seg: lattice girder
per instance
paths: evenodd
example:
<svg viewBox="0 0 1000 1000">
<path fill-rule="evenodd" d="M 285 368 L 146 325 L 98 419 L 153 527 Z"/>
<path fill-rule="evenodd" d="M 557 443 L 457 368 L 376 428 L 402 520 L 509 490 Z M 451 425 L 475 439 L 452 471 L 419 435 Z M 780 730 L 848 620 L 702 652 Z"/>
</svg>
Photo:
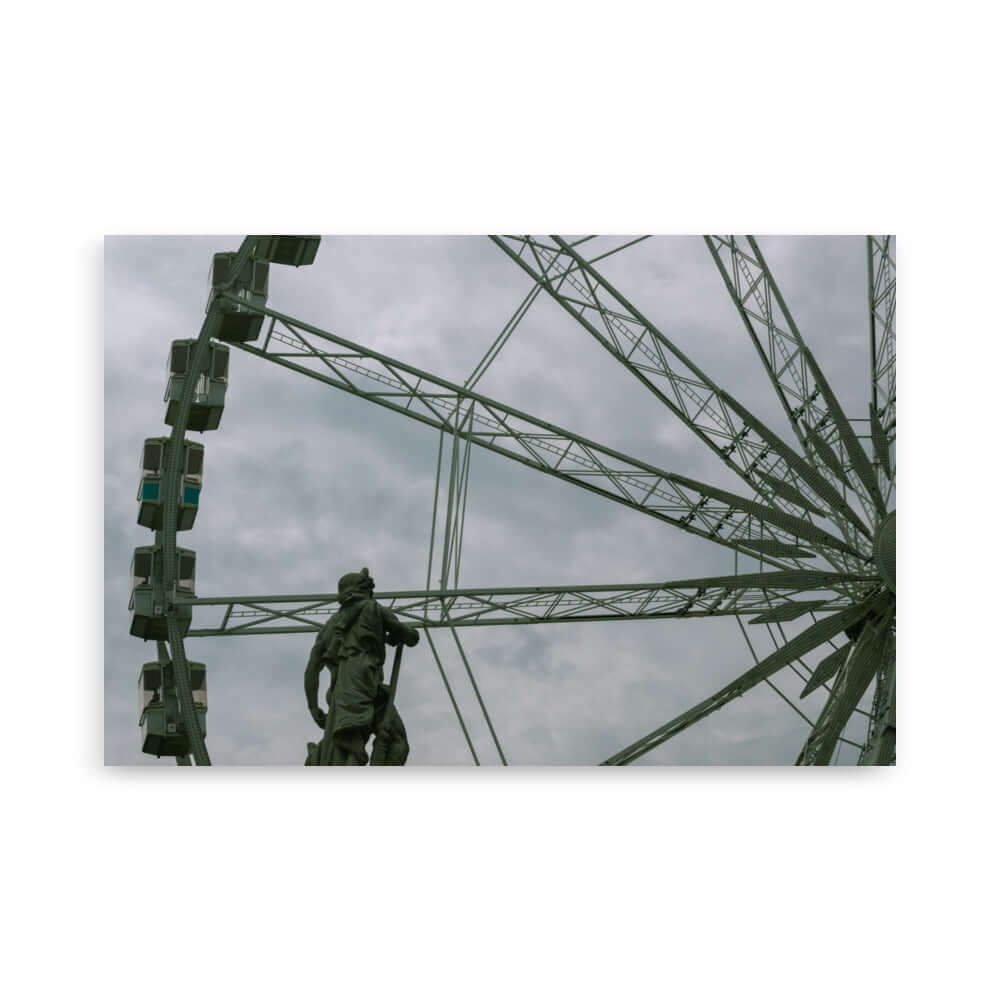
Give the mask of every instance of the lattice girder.
<svg viewBox="0 0 1000 1000">
<path fill-rule="evenodd" d="M 706 242 L 791 423 L 804 449 L 829 469 L 855 495 L 873 524 L 885 514 L 883 499 L 870 461 L 813 355 L 803 341 L 754 237 L 705 236 Z"/>
<path fill-rule="evenodd" d="M 530 236 L 491 236 L 492 240 L 514 260 L 598 341 L 771 506 L 811 520 L 818 511 L 833 518 L 854 547 L 858 547 L 857 533 L 869 534 L 867 527 L 855 514 L 852 520 L 844 517 L 845 500 L 820 473 L 706 375 L 564 239 L 555 235 L 546 241 Z M 802 499 L 795 498 L 775 483 L 782 483 Z"/>
<path fill-rule="evenodd" d="M 767 620 L 790 620 L 810 611 L 841 610 L 879 582 L 879 577 L 806 570 L 787 570 L 654 583 L 541 587 L 465 588 L 448 590 L 383 592 L 375 598 L 405 622 L 420 628 L 445 628 L 498 625 L 741 615 L 767 616 Z M 308 632 L 318 630 L 338 606 L 336 594 L 274 595 L 184 598 L 184 605 L 220 608 L 223 612 L 219 625 L 189 630 L 189 637 Z"/>
<path fill-rule="evenodd" d="M 795 565 L 806 569 L 794 556 L 762 555 L 761 542 L 773 542 L 800 549 L 805 545 L 819 549 L 830 562 L 847 555 L 853 571 L 861 571 L 864 558 L 860 551 L 803 517 L 653 466 L 424 371 L 267 308 L 252 307 L 272 320 L 262 348 L 250 343 L 234 343 L 234 347 L 303 374 L 480 446 L 725 546 L 779 566 Z"/>
</svg>

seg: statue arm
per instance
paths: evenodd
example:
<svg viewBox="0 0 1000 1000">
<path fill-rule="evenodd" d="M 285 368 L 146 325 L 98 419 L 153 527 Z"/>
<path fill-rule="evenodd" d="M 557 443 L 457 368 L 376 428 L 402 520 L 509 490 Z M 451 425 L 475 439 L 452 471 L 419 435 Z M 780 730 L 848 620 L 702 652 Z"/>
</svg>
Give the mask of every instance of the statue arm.
<svg viewBox="0 0 1000 1000">
<path fill-rule="evenodd" d="M 397 645 L 402 642 L 411 647 L 416 645 L 419 641 L 419 634 L 416 629 L 404 624 L 390 611 L 380 606 L 385 631 L 391 645 Z"/>
</svg>

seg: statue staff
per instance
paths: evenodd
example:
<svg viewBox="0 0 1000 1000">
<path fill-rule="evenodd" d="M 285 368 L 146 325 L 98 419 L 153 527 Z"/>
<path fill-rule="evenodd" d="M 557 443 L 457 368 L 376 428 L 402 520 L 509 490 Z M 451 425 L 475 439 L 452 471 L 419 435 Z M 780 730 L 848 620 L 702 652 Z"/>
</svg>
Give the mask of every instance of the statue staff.
<svg viewBox="0 0 1000 1000">
<path fill-rule="evenodd" d="M 396 720 L 402 725 L 401 720 L 395 710 L 394 702 L 401 663 L 403 643 L 396 645 L 393 667 L 386 703 L 377 724 L 375 745 L 373 745 L 371 765 L 382 765 L 390 763 L 389 756 L 394 744 L 398 742 L 394 731 Z M 405 756 L 408 752 L 408 745 L 402 759 L 397 763 L 405 763 Z M 403 729 L 403 740 L 405 743 L 405 729 Z"/>
</svg>

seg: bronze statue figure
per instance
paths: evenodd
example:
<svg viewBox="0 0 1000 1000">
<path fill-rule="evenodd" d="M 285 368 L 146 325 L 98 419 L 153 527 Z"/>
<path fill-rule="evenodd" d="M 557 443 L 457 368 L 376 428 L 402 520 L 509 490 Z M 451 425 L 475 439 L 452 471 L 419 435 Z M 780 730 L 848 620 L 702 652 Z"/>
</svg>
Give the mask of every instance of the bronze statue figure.
<svg viewBox="0 0 1000 1000">
<path fill-rule="evenodd" d="M 369 759 L 366 748 L 369 737 L 375 735 L 371 758 L 372 765 L 403 765 L 409 752 L 405 728 L 393 702 L 393 691 L 384 682 L 385 646 L 415 646 L 420 639 L 417 630 L 401 623 L 395 615 L 373 599 L 374 581 L 365 567 L 359 573 L 349 573 L 341 577 L 338 584 L 339 609 L 322 628 L 312 648 L 305 673 L 305 692 L 310 715 L 325 732 L 320 743 L 310 743 L 306 765 L 366 765 Z M 331 682 L 326 696 L 328 712 L 319 707 L 318 696 L 320 673 L 325 666 L 331 671 Z"/>
</svg>

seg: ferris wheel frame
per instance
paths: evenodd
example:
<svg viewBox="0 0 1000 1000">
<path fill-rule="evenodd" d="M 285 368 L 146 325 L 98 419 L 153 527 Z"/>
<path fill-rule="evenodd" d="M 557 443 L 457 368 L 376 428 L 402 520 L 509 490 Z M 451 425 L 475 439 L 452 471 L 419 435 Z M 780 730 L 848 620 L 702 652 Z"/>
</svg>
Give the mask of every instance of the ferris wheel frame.
<svg viewBox="0 0 1000 1000">
<path fill-rule="evenodd" d="M 588 238 L 491 237 L 496 245 L 534 281 L 531 291 L 466 384 L 458 385 L 240 296 L 234 283 L 263 237 L 246 237 L 235 257 L 230 280 L 212 294 L 177 403 L 164 481 L 178 481 L 185 430 L 199 372 L 227 308 L 239 306 L 262 318 L 267 331 L 259 348 L 249 341 L 229 345 L 419 421 L 440 431 L 438 487 L 445 436 L 453 439 L 440 586 L 431 588 L 432 539 L 426 589 L 378 594 L 397 614 L 424 629 L 449 629 L 484 625 L 733 615 L 778 631 L 774 650 L 758 662 L 724 689 L 603 762 L 629 763 L 760 683 L 786 667 L 800 673 L 808 692 L 822 685 L 830 692 L 825 714 L 815 721 L 799 762 L 825 764 L 841 745 L 844 716 L 859 712 L 868 717 L 869 740 L 856 747 L 863 763 L 889 763 L 895 755 L 894 564 L 895 318 L 895 261 L 892 237 L 866 238 L 869 291 L 871 397 L 867 434 L 856 434 L 800 334 L 754 238 L 705 237 L 710 252 L 801 444 L 797 452 L 697 367 L 606 280 L 595 264 L 579 250 Z M 599 584 L 575 587 L 475 588 L 447 586 L 451 574 L 457 583 L 469 449 L 473 443 L 732 549 L 735 569 L 731 575 L 617 585 Z M 754 490 L 749 498 L 655 467 L 476 392 L 475 384 L 535 298 L 544 290 Z M 180 617 L 196 606 L 224 608 L 220 627 L 190 630 L 189 636 L 314 632 L 333 609 L 334 594 L 188 597 L 170 586 L 177 575 L 178 490 L 164 491 L 162 548 L 168 655 L 174 666 L 182 718 L 196 763 L 209 763 L 189 685 Z M 463 659 L 501 757 L 506 762 L 463 650 Z M 805 617 L 813 623 L 789 640 L 782 625 Z M 833 650 L 813 669 L 803 659 L 826 645 Z M 869 688 L 874 690 L 868 710 L 858 707 Z M 812 549 L 829 564 L 815 570 Z M 740 558 L 753 570 L 740 573 Z"/>
</svg>

